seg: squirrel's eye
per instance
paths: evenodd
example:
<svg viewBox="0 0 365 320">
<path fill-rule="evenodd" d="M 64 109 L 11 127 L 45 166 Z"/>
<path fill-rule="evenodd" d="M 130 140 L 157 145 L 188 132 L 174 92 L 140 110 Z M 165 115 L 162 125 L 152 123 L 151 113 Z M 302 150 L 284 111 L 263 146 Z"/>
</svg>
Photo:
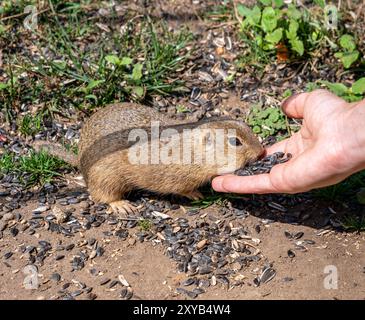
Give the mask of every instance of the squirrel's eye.
<svg viewBox="0 0 365 320">
<path fill-rule="evenodd" d="M 235 137 L 231 137 L 230 139 L 229 137 L 229 144 L 233 146 L 241 146 L 242 144 L 242 143 L 239 139 Z"/>
</svg>

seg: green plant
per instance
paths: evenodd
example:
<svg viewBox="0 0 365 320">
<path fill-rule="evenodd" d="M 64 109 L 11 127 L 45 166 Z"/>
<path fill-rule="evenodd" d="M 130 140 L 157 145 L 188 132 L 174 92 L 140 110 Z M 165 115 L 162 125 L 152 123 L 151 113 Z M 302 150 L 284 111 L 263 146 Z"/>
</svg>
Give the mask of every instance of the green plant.
<svg viewBox="0 0 365 320">
<path fill-rule="evenodd" d="M 246 36 L 255 41 L 262 50 L 275 53 L 278 45 L 281 44 L 287 47 L 293 55 L 299 56 L 303 56 L 306 50 L 310 51 L 314 49 L 317 45 L 324 37 L 324 32 L 322 27 L 315 18 L 312 18 L 313 14 L 307 10 L 299 10 L 296 5 L 292 4 L 284 7 L 284 1 L 280 0 L 260 0 L 259 3 L 252 8 L 239 4 L 237 6 L 238 15 L 244 18 L 241 25 L 241 29 Z"/>
<path fill-rule="evenodd" d="M 353 215 L 349 215 L 351 216 L 347 216 L 342 220 L 342 224 L 345 229 L 349 231 L 354 231 L 358 232 L 365 231 L 365 216 L 363 215 L 359 216 Z"/>
<path fill-rule="evenodd" d="M 358 203 L 364 205 L 365 205 L 365 188 L 361 188 L 357 193 L 356 195 Z"/>
<path fill-rule="evenodd" d="M 57 177 L 61 176 L 60 170 L 70 169 L 71 167 L 63 161 L 57 158 L 51 156 L 44 152 L 37 153 L 30 150 L 29 154 L 18 156 L 13 153 L 7 152 L 2 155 L 0 159 L 0 171 L 5 174 L 10 173 L 16 174 L 25 186 L 30 187 L 37 185 L 41 185 L 41 186 Z"/>
<path fill-rule="evenodd" d="M 359 101 L 363 99 L 365 95 L 365 77 L 363 77 L 358 80 L 349 87 L 341 83 L 331 83 L 327 81 L 320 81 L 318 82 L 326 86 L 330 91 L 349 102 L 354 102 Z"/>
<path fill-rule="evenodd" d="M 278 135 L 285 136 L 290 129 L 287 122 L 287 118 L 279 108 L 270 107 L 266 108 L 262 108 L 259 106 L 255 106 L 251 109 L 246 121 L 251 126 L 254 133 L 259 135 L 263 138 L 272 135 Z"/>
<path fill-rule="evenodd" d="M 286 89 L 282 95 L 282 99 L 285 99 L 293 95 L 293 93 L 291 89 Z"/>
<path fill-rule="evenodd" d="M 365 187 L 365 171 L 363 171 L 353 175 L 341 183 L 314 191 L 314 195 L 323 199 L 330 201 L 337 201 L 341 202 L 347 199 L 355 199 L 358 190 Z"/>
<path fill-rule="evenodd" d="M 151 229 L 152 225 L 153 225 L 151 221 L 147 219 L 141 219 L 139 220 L 138 220 L 137 224 L 140 229 L 144 231 L 149 231 Z"/>
<path fill-rule="evenodd" d="M 23 12 L 24 8 L 28 5 L 36 4 L 36 0 L 2 0 L 0 4 L 0 15 L 10 15 L 10 14 L 14 15 Z"/>
<path fill-rule="evenodd" d="M 47 1 L 47 10 L 39 19 L 38 35 L 34 38 L 34 45 L 39 48 L 47 48 L 47 54 L 40 52 L 40 58 L 33 59 L 28 55 L 23 55 L 18 52 L 11 54 L 4 50 L 2 59 L 4 72 L 8 77 L 0 83 L 0 108 L 5 111 L 8 122 L 17 117 L 17 111 L 23 105 L 44 105 L 52 112 L 62 112 L 72 107 L 83 111 L 88 114 L 90 109 L 111 103 L 130 100 L 138 101 L 150 99 L 152 95 L 160 94 L 164 95 L 185 92 L 184 84 L 176 70 L 183 70 L 190 56 L 191 48 L 186 46 L 193 36 L 185 29 L 172 31 L 162 22 L 153 22 L 147 17 L 139 17 L 128 22 L 123 27 L 126 31 L 121 33 L 119 24 L 112 19 L 107 22 L 111 31 L 102 34 L 94 22 L 105 22 L 98 14 L 94 16 L 95 20 L 90 18 L 90 10 L 95 10 L 93 4 L 88 4 L 89 0 L 75 2 Z M 11 37 L 0 37 L 0 47 L 10 48 L 23 41 L 22 26 L 17 26 L 18 19 L 12 19 Z M 26 115 L 23 125 L 19 119 L 18 123 L 22 128 L 23 134 L 30 135 L 35 133 L 39 127 L 35 120 Z M 87 43 L 87 50 L 81 49 Z M 22 77 L 25 72 L 28 77 Z"/>
<path fill-rule="evenodd" d="M 14 75 L 12 67 L 10 65 L 9 70 L 10 79 L 6 82 L 0 82 L 0 103 L 1 101 L 0 108 L 4 108 L 6 112 L 6 116 L 8 120 L 9 119 L 11 115 L 11 110 L 15 103 L 15 101 L 18 95 L 18 80 L 17 76 Z"/>
<path fill-rule="evenodd" d="M 348 34 L 343 34 L 339 40 L 339 44 L 343 51 L 342 51 L 335 53 L 335 57 L 337 57 L 342 62 L 343 66 L 347 69 L 351 67 L 358 59 L 360 55 L 360 52 L 355 48 L 357 48 L 356 43 L 354 37 Z"/>
<path fill-rule="evenodd" d="M 34 115 L 27 114 L 21 119 L 19 129 L 22 134 L 26 136 L 31 136 L 41 131 L 43 127 L 43 121 L 46 114 L 42 112 L 40 112 Z"/>
<path fill-rule="evenodd" d="M 111 103 L 115 101 L 132 100 L 141 100 L 151 94 L 167 94 L 184 90 L 182 81 L 169 79 L 175 70 L 181 67 L 188 58 L 190 53 L 184 47 L 191 38 L 190 33 L 183 31 L 175 34 L 169 31 L 163 23 L 157 24 L 147 21 L 137 24 L 132 22 L 128 24 L 128 30 L 138 28 L 138 32 L 126 32 L 122 35 L 112 33 L 105 39 L 101 39 L 97 46 L 93 45 L 89 51 L 81 52 L 75 45 L 74 37 L 80 37 L 80 34 L 74 35 L 75 30 L 80 30 L 79 21 L 71 20 L 67 26 L 56 19 L 55 23 L 56 27 L 51 29 L 47 35 L 50 49 L 61 57 L 55 61 L 44 57 L 35 66 L 38 74 L 45 78 L 53 77 L 73 84 L 66 87 L 61 87 L 59 93 L 61 100 L 66 100 L 80 108 L 84 108 Z M 88 61 L 89 68 L 84 66 L 80 61 Z"/>
<path fill-rule="evenodd" d="M 184 105 L 180 105 L 180 104 L 176 106 L 176 109 L 177 113 L 185 113 L 190 112 L 189 109 L 187 109 Z"/>
<path fill-rule="evenodd" d="M 305 87 L 305 91 L 307 92 L 311 92 L 315 90 L 320 88 L 320 84 L 319 86 L 316 82 L 308 82 Z"/>
<path fill-rule="evenodd" d="M 192 201 L 191 204 L 192 208 L 197 209 L 204 209 L 213 205 L 223 206 L 226 200 L 233 199 L 240 199 L 243 197 L 242 196 L 226 193 L 228 194 L 220 194 L 213 191 L 213 189 L 209 188 L 210 189 L 203 190 L 204 198 L 202 199 Z"/>
</svg>

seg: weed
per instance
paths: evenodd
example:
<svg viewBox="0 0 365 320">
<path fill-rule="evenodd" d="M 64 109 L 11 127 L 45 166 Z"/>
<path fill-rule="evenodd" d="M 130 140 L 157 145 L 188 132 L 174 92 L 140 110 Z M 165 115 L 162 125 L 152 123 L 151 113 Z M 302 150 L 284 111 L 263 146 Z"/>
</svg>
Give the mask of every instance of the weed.
<svg viewBox="0 0 365 320">
<path fill-rule="evenodd" d="M 152 222 L 150 220 L 146 219 L 140 219 L 137 224 L 140 229 L 144 231 L 148 231 L 150 230 L 152 226 Z"/>
<path fill-rule="evenodd" d="M 199 200 L 195 200 L 191 202 L 191 206 L 196 209 L 203 209 L 209 207 L 214 204 L 220 206 L 224 205 L 227 199 L 242 199 L 242 196 L 241 196 L 234 194 L 228 194 L 230 193 L 225 194 L 215 193 L 211 188 L 210 190 L 206 190 L 206 192 L 204 192 L 204 198 Z"/>
<path fill-rule="evenodd" d="M 331 83 L 327 81 L 320 81 L 318 82 L 324 85 L 333 93 L 349 102 L 354 102 L 359 101 L 363 99 L 365 95 L 365 77 L 361 78 L 354 83 L 349 87 L 341 83 Z"/>
<path fill-rule="evenodd" d="M 44 152 L 38 153 L 31 151 L 27 155 L 17 156 L 15 154 L 7 152 L 2 155 L 0 159 L 0 171 L 5 174 L 12 173 L 19 177 L 20 181 L 27 187 L 31 187 L 37 185 L 43 185 L 46 183 L 50 182 L 55 178 L 61 176 L 60 170 L 70 169 L 70 166 L 60 159 L 53 157 Z"/>
<path fill-rule="evenodd" d="M 320 189 L 314 191 L 314 195 L 323 199 L 330 201 L 336 201 L 340 202 L 344 200 L 349 199 L 355 198 L 358 190 L 365 187 L 365 171 L 363 171 L 353 175 L 344 181 L 338 184 L 324 188 Z"/>
<path fill-rule="evenodd" d="M 249 126 L 251 126 L 254 133 L 257 134 L 263 138 L 265 138 L 271 135 L 278 135 L 279 140 L 287 135 L 291 130 L 289 126 L 288 121 L 286 117 L 282 111 L 278 108 L 274 107 L 263 108 L 259 106 L 254 106 L 251 110 L 246 120 Z"/>
<path fill-rule="evenodd" d="M 35 46 L 48 49 L 39 53 L 41 57 L 31 58 L 26 55 L 9 54 L 5 51 L 3 57 L 5 72 L 10 78 L 0 83 L 0 106 L 5 109 L 9 119 L 14 118 L 15 112 L 20 106 L 32 103 L 51 105 L 56 111 L 72 107 L 86 111 L 97 106 L 102 106 L 111 103 L 129 100 L 139 101 L 151 98 L 151 95 L 176 93 L 185 90 L 183 82 L 173 75 L 178 69 L 182 70 L 190 54 L 190 50 L 185 47 L 191 39 L 191 34 L 183 29 L 178 32 L 169 31 L 164 23 L 154 23 L 146 18 L 135 19 L 123 26 L 123 32 L 111 26 L 111 31 L 102 34 L 95 24 L 90 22 L 88 15 L 81 10 L 79 5 L 68 3 L 52 5 L 56 1 L 49 1 L 50 9 L 47 18 L 47 28 L 40 27 L 41 32 L 35 38 Z M 34 130 L 26 126 L 35 120 L 28 117 L 24 119 L 24 131 L 29 133 Z M 11 47 L 12 39 L 2 38 L 5 47 Z M 28 73 L 25 77 L 18 81 L 23 73 Z M 85 50 L 79 49 L 87 44 Z"/>
<path fill-rule="evenodd" d="M 190 34 L 183 32 L 177 35 L 170 33 L 163 24 L 157 26 L 148 21 L 137 26 L 130 22 L 126 28 L 128 30 L 123 34 L 121 39 L 115 35 L 99 44 L 97 48 L 98 52 L 81 53 L 74 47 L 69 34 L 70 30 L 59 24 L 61 32 L 49 34 L 56 46 L 63 49 L 63 58 L 55 62 L 46 58 L 40 63 L 51 66 L 49 69 L 37 65 L 43 76 L 59 76 L 73 83 L 72 89 L 65 92 L 65 96 L 74 96 L 85 107 L 90 106 L 103 105 L 117 101 L 129 99 L 137 101 L 143 99 L 148 95 L 156 93 L 162 94 L 173 93 L 182 89 L 182 82 L 178 80 L 169 80 L 172 73 L 180 67 L 188 57 L 188 53 L 182 53 L 186 43 L 190 38 Z M 111 51 L 107 48 L 111 41 L 115 48 Z M 88 61 L 88 67 L 83 66 L 79 61 Z M 135 28 L 141 28 L 140 30 L 133 32 Z M 156 35 L 159 28 L 159 37 Z M 49 70 L 53 73 L 49 75 Z"/>
<path fill-rule="evenodd" d="M 335 57 L 339 58 L 342 63 L 346 69 L 350 68 L 359 58 L 360 57 L 360 53 L 356 48 L 356 43 L 354 37 L 350 35 L 346 34 L 341 36 L 339 40 L 340 47 L 341 47 L 343 51 L 338 51 L 340 52 L 335 53 Z"/>
<path fill-rule="evenodd" d="M 358 216 L 354 215 L 350 215 L 352 216 L 347 216 L 343 219 L 342 224 L 345 229 L 349 231 L 354 231 L 358 232 L 365 231 L 365 217 L 364 215 Z"/>
<path fill-rule="evenodd" d="M 40 112 L 34 115 L 27 114 L 21 119 L 20 123 L 19 130 L 23 135 L 27 136 L 31 136 L 39 132 L 43 129 L 43 121 L 46 114 L 42 112 Z"/>
<path fill-rule="evenodd" d="M 189 109 L 188 109 L 183 105 L 177 105 L 176 108 L 177 113 L 185 113 L 190 112 Z"/>
<path fill-rule="evenodd" d="M 241 64 L 245 65 L 249 63 L 254 65 L 267 64 L 267 60 L 275 57 L 278 61 L 283 62 L 308 58 L 315 55 L 322 48 L 328 47 L 347 69 L 354 65 L 355 62 L 359 60 L 360 54 L 356 44 L 355 38 L 346 32 L 345 26 L 334 29 L 329 21 L 331 17 L 323 1 L 315 1 L 315 5 L 305 6 L 300 6 L 294 2 L 286 5 L 283 0 L 261 0 L 253 7 L 248 7 L 242 4 L 237 4 L 236 8 L 238 20 L 241 22 L 241 32 L 242 40 L 247 44 L 251 51 L 247 56 L 241 59 Z M 336 19 L 341 16 L 334 7 L 336 11 Z"/>
<path fill-rule="evenodd" d="M 311 52 L 324 39 L 325 35 L 324 27 L 314 18 L 315 14 L 306 10 L 300 10 L 293 4 L 284 7 L 284 1 L 261 1 L 252 8 L 239 4 L 237 6 L 237 12 L 243 19 L 241 26 L 241 30 L 245 36 L 244 40 L 248 38 L 255 42 L 260 49 L 271 54 L 276 53 L 279 45 L 289 49 L 291 54 L 294 56 L 300 57 L 304 55 L 306 51 Z"/>
<path fill-rule="evenodd" d="M 2 0 L 0 6 L 0 15 L 13 15 L 21 13 L 23 13 L 24 9 L 27 5 L 32 5 L 36 4 L 36 0 Z"/>
</svg>

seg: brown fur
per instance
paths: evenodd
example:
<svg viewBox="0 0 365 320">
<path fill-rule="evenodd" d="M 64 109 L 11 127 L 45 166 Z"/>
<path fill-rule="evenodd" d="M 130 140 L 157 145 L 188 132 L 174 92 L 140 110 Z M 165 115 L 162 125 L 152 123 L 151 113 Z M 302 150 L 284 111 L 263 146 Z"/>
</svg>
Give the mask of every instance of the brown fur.
<svg viewBox="0 0 365 320">
<path fill-rule="evenodd" d="M 131 129 L 140 128 L 147 130 L 150 139 L 150 129 L 151 121 L 159 121 L 161 128 L 175 128 L 180 136 L 184 128 L 221 129 L 236 129 L 237 135 L 246 145 L 240 149 L 235 153 L 238 160 L 237 165 L 231 172 L 241 167 L 249 161 L 257 159 L 263 151 L 262 147 L 249 128 L 242 122 L 231 120 L 223 120 L 207 122 L 185 123 L 172 120 L 165 115 L 154 110 L 154 109 L 131 103 L 122 103 L 108 106 L 94 114 L 85 124 L 81 132 L 78 161 L 80 169 L 85 179 L 91 195 L 94 200 L 100 202 L 111 203 L 123 199 L 126 193 L 134 189 L 144 189 L 163 194 L 172 193 L 187 196 L 193 195 L 195 190 L 217 175 L 217 166 L 205 163 L 199 164 L 134 164 L 129 161 L 128 153 L 134 142 L 128 142 L 128 135 Z M 146 147 L 144 150 L 150 155 L 150 151 Z M 159 142 L 161 148 L 165 142 Z M 179 148 L 181 144 L 172 147 Z M 228 148 L 227 143 L 224 148 Z"/>
</svg>

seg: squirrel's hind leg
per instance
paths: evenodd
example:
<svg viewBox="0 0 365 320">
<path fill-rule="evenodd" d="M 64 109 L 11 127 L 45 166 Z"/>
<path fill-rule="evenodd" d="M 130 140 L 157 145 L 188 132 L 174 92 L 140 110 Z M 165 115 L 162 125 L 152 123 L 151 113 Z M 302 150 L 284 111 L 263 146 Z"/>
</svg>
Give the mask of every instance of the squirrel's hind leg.
<svg viewBox="0 0 365 320">
<path fill-rule="evenodd" d="M 124 199 L 124 194 L 130 190 L 125 186 L 118 185 L 114 185 L 110 183 L 111 179 L 106 180 L 100 180 L 94 177 L 96 176 L 89 176 L 88 183 L 88 187 L 92 200 L 98 202 L 105 203 L 109 204 L 110 207 L 107 212 L 110 213 L 114 212 L 116 214 L 123 217 L 127 216 L 129 214 L 134 214 L 138 212 L 137 208 L 128 201 Z M 100 177 L 97 174 L 96 177 Z"/>
</svg>

